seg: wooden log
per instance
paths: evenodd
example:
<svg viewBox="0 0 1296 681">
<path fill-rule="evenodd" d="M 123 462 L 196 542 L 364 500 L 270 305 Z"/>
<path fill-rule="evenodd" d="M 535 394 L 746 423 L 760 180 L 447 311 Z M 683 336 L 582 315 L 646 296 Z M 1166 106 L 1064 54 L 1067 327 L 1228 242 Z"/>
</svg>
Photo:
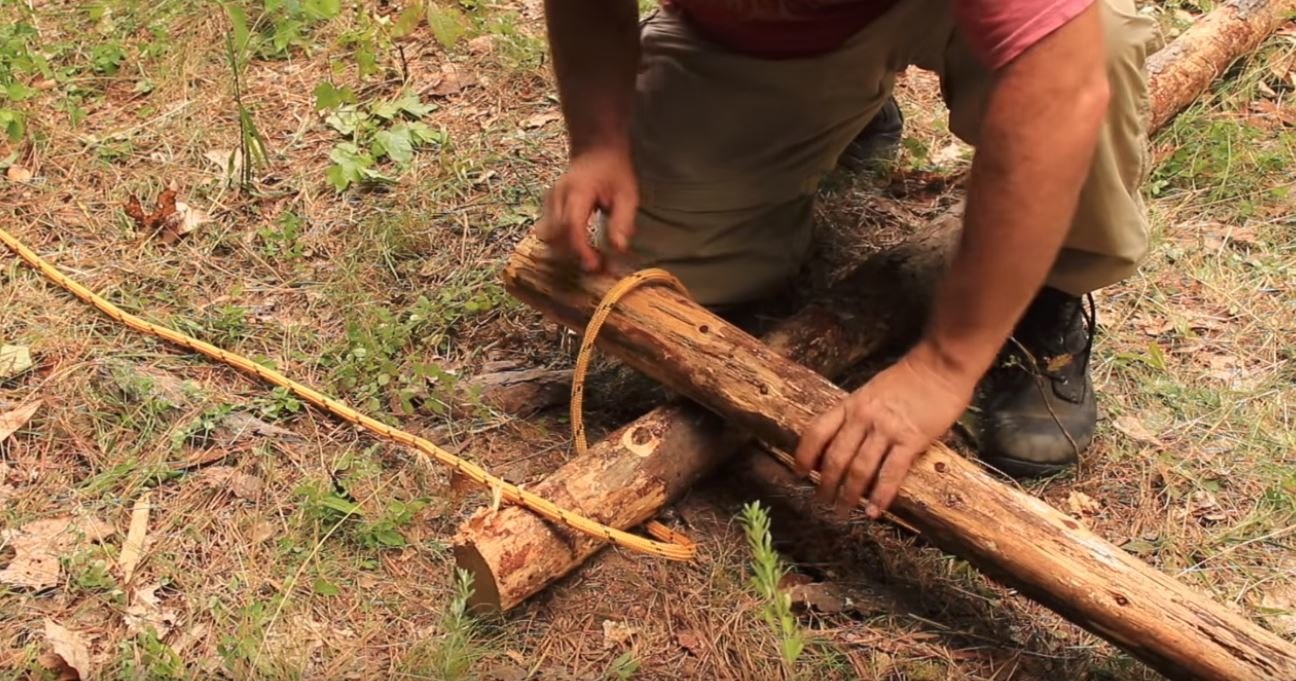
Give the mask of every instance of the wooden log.
<svg viewBox="0 0 1296 681">
<path fill-rule="evenodd" d="M 748 437 L 692 403 L 676 402 L 652 410 L 591 447 L 585 456 L 572 459 L 532 489 L 537 493 L 615 527 L 631 527 L 647 520 L 736 451 Z M 865 264 L 831 291 L 826 299 L 810 305 L 773 328 L 764 338 L 769 347 L 821 373 L 833 376 L 861 360 L 917 334 L 920 315 L 894 315 L 891 322 L 861 324 L 857 311 L 875 310 L 900 303 L 900 295 L 910 297 L 904 307 L 925 308 L 922 297 L 950 251 L 952 227 L 938 222 L 930 233 Z M 457 564 L 475 577 L 471 606 L 480 611 L 506 611 L 575 568 L 606 544 L 546 521 L 523 508 L 508 506 L 496 511 L 481 509 L 462 525 L 452 545 Z"/>
<path fill-rule="evenodd" d="M 1116 645 L 1171 678 L 1222 681 L 1290 681 L 1296 678 L 1296 647 L 1126 553 L 1038 499 L 1001 482 L 943 445 L 936 444 L 916 462 L 891 510 L 935 544 Z M 626 297 L 605 321 L 599 347 L 773 445 L 790 450 L 814 417 L 836 405 L 847 394 L 818 374 L 779 355 L 765 345 L 675 291 L 654 286 Z M 615 279 L 604 275 L 576 275 L 532 236 L 519 245 L 504 274 L 510 293 L 561 323 L 579 329 Z"/>
<path fill-rule="evenodd" d="M 654 410 L 593 448 L 587 458 L 571 460 L 537 488 L 543 494 L 555 494 L 614 526 L 629 527 L 652 516 L 657 500 L 668 501 L 734 450 L 734 438 L 715 421 L 697 413 L 692 406 L 677 404 Z M 478 587 L 476 606 L 507 610 L 575 567 L 600 546 L 545 523 L 522 509 L 508 508 L 494 514 L 483 509 L 463 525 L 454 545 L 458 564 L 474 573 Z M 1238 56 L 1254 48 L 1274 28 L 1296 0 L 1232 1 L 1201 20 L 1178 40 L 1149 59 L 1152 129 L 1159 128 Z M 959 224 L 957 211 L 938 219 L 924 237 L 867 265 L 853 279 L 864 291 L 922 291 L 952 246 Z M 838 316 L 794 321 L 784 328 L 820 329 L 819 350 L 839 340 L 850 357 L 871 355 L 895 333 L 894 341 L 903 341 L 904 332 L 912 333 L 926 309 L 919 298 L 882 297 L 855 301 L 849 308 L 865 318 L 889 320 L 888 325 L 847 332 Z M 773 348 L 825 374 L 835 374 L 832 365 L 818 362 L 818 356 L 781 343 L 776 337 L 768 339 Z M 636 497 L 653 503 L 626 507 L 612 502 L 612 492 L 627 484 L 636 490 L 661 489 L 661 494 L 643 494 Z M 661 461 L 671 462 L 668 470 L 661 470 Z M 829 310 L 846 310 L 846 306 L 828 306 Z"/>
<path fill-rule="evenodd" d="M 1263 41 L 1296 13 L 1296 0 L 1230 0 L 1201 18 L 1170 44 L 1149 58 L 1150 129 L 1159 129 L 1176 114 L 1189 105 L 1238 58 L 1255 50 Z"/>
</svg>

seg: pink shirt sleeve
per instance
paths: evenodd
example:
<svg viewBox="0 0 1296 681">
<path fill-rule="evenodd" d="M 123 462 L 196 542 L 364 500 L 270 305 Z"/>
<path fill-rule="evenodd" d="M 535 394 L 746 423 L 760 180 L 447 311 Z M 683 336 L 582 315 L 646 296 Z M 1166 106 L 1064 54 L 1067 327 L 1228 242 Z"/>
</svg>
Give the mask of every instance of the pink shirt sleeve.
<svg viewBox="0 0 1296 681">
<path fill-rule="evenodd" d="M 955 12 L 960 27 L 973 50 L 994 70 L 1006 65 L 1031 46 L 1077 16 L 1092 4 L 1095 0 L 954 0 Z"/>
</svg>

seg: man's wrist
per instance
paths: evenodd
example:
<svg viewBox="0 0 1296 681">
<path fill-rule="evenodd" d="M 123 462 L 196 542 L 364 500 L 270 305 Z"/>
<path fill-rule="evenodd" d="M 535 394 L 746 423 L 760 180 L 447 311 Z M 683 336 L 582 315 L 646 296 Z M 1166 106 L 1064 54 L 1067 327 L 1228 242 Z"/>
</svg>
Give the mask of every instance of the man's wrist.
<svg viewBox="0 0 1296 681">
<path fill-rule="evenodd" d="M 966 342 L 928 333 L 908 353 L 912 359 L 932 368 L 954 386 L 970 392 L 989 368 L 998 352 L 998 346 L 990 349 Z"/>
</svg>

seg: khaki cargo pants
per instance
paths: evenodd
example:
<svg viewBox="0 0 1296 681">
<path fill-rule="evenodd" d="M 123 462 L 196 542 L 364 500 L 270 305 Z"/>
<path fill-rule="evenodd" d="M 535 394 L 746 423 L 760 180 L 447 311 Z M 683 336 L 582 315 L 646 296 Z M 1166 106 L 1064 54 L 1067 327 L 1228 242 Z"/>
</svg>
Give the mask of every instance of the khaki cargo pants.
<svg viewBox="0 0 1296 681">
<path fill-rule="evenodd" d="M 812 204 L 818 183 L 835 165 L 840 154 L 886 102 L 898 73 L 910 65 L 937 72 L 950 113 L 950 129 L 975 147 L 981 114 L 993 79 L 956 33 L 950 0 L 903 0 L 831 54 L 804 59 L 766 60 L 725 51 L 698 36 L 673 12 L 661 10 L 642 25 L 642 53 L 632 138 L 642 202 L 632 247 L 637 265 L 662 265 L 682 278 L 700 302 L 711 304 L 745 302 L 773 292 L 795 276 L 809 250 L 812 231 Z M 1077 295 L 1130 276 L 1147 249 L 1147 230 L 1138 188 L 1146 168 L 1145 124 L 1146 86 L 1143 71 L 1152 22 L 1136 14 L 1132 0 L 1099 0 L 1103 5 L 1112 102 L 1074 222 L 1047 283 Z"/>
</svg>

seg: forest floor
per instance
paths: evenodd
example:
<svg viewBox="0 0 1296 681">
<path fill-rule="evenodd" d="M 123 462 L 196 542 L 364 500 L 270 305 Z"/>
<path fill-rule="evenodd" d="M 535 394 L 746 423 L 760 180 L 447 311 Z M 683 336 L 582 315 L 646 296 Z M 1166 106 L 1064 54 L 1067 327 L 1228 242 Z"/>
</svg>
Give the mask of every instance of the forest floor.
<svg viewBox="0 0 1296 681">
<path fill-rule="evenodd" d="M 797 578 L 797 624 L 809 643 L 796 664 L 786 664 L 749 582 L 753 554 L 736 516 L 754 494 L 719 474 L 673 507 L 672 517 L 702 543 L 700 560 L 677 565 L 612 549 L 500 620 L 466 617 L 447 544 L 461 521 L 491 499 L 275 389 L 110 322 L 10 256 L 0 257 L 0 677 L 57 678 L 60 658 L 99 678 L 760 679 L 1153 679 L 1156 675 L 1105 643 L 904 532 L 859 520 L 818 532 L 809 521 L 776 517 L 774 539 Z M 462 386 L 500 366 L 569 368 L 576 338 L 508 297 L 498 270 L 536 218 L 544 191 L 564 166 L 565 139 L 545 49 L 539 3 L 465 0 L 444 7 L 310 0 L 221 5 L 170 0 L 47 1 L 0 4 L 0 224 L 67 273 L 129 311 L 248 356 L 461 453 L 518 483 L 536 483 L 571 453 L 564 403 L 521 418 L 492 408 Z M 1165 572 L 1296 641 L 1296 198 L 1296 31 L 1289 26 L 1153 139 L 1158 164 L 1146 188 L 1156 245 L 1140 273 L 1098 295 L 1099 333 L 1093 367 L 1102 416 L 1097 443 L 1076 471 L 1027 488 Z M 950 137 L 932 77 L 911 71 L 898 88 L 908 119 L 903 153 L 888 174 L 838 172 L 823 183 L 816 287 L 869 253 L 902 240 L 954 201 L 971 152 Z M 653 390 L 626 391 L 626 372 L 600 359 L 586 402 L 594 438 L 652 407 Z M 176 191 L 178 217 L 161 230 L 127 212 L 133 196 L 149 214 L 167 189 Z M 1200 11 L 1187 1 L 1148 6 L 1170 38 Z"/>
</svg>

